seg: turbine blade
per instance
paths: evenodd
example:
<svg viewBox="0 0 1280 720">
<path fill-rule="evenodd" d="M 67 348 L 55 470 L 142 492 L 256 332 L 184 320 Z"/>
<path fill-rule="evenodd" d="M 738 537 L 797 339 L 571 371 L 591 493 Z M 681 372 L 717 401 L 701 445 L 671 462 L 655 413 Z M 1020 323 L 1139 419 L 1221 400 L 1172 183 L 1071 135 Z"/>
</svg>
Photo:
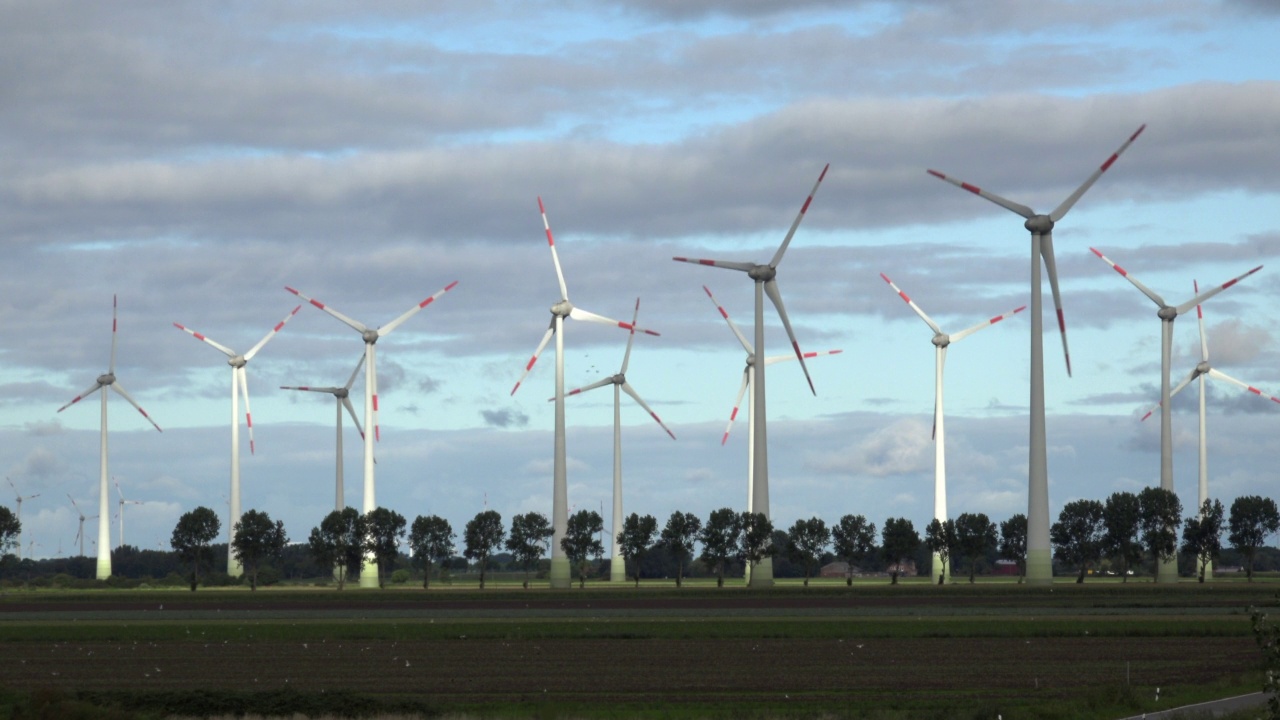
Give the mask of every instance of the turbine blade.
<svg viewBox="0 0 1280 720">
<path fill-rule="evenodd" d="M 986 199 L 1025 218 L 1030 219 L 1036 214 L 1032 209 L 1024 205 L 1006 199 L 1000 196 L 932 169 L 927 169 L 929 174 Z"/>
<path fill-rule="evenodd" d="M 749 356 L 754 356 L 755 352 L 751 344 L 740 330 L 736 324 L 732 321 L 727 312 L 718 302 L 707 286 L 703 285 L 703 289 L 716 307 L 720 314 L 724 318 L 746 352 Z"/>
<path fill-rule="evenodd" d="M 362 351 L 359 360 L 347 382 L 343 387 L 349 391 L 353 385 L 364 362 L 364 354 Z"/>
<path fill-rule="evenodd" d="M 793 354 L 788 355 L 783 355 L 771 356 L 764 359 L 764 363 L 766 366 L 775 364 L 779 362 L 793 361 L 797 360 L 797 356 Z M 805 359 L 811 359 L 826 355 L 833 355 L 842 353 L 843 349 L 834 349 L 836 350 L 818 351 L 807 351 L 802 354 Z"/>
<path fill-rule="evenodd" d="M 1041 253 L 1049 281 L 1062 343 L 1067 373 L 1070 378 L 1072 374 L 1064 314 L 1060 294 L 1051 232 L 1047 232 L 1042 235 L 1041 246 Z"/>
<path fill-rule="evenodd" d="M 327 306 L 326 305 L 303 294 L 294 288 L 286 286 L 285 289 L 306 301 L 312 305 L 334 317 L 345 324 L 362 333 L 369 329 L 364 325 Z"/>
<path fill-rule="evenodd" d="M 285 389 L 299 391 L 305 391 L 321 393 L 333 394 L 343 389 L 344 388 L 332 387 L 320 387 L 298 386 L 279 386 L 280 389 Z"/>
<path fill-rule="evenodd" d="M 117 380 L 111 384 L 111 388 L 117 392 L 123 397 L 141 413 L 157 430 L 162 432 L 161 428 L 155 422 L 149 415 L 127 392 Z"/>
<path fill-rule="evenodd" d="M 544 228 L 551 252 L 561 293 L 561 300 L 568 300 L 567 287 L 562 270 L 555 245 L 552 231 L 551 231 L 542 199 L 538 195 L 538 204 L 544 225 Z"/>
<path fill-rule="evenodd" d="M 369 345 L 369 372 L 368 376 L 372 387 L 370 388 L 372 399 L 372 419 L 374 426 L 373 430 L 375 438 L 375 442 L 380 442 L 379 403 L 378 394 L 378 386 L 376 368 L 376 345 Z"/>
<path fill-rule="evenodd" d="M 665 425 L 659 417 L 625 380 L 622 384 L 622 390 L 632 397 L 640 406 L 648 412 L 651 416 L 667 433 L 674 441 L 675 434 Z"/>
<path fill-rule="evenodd" d="M 232 350 L 222 345 L 202 334 L 184 326 L 174 321 L 173 325 L 177 328 L 189 334 L 195 338 L 214 347 L 229 357 L 235 357 L 236 353 Z"/>
<path fill-rule="evenodd" d="M 614 378 L 612 376 L 583 387 L 577 388 L 565 393 L 566 397 L 587 392 L 594 389 L 608 385 L 614 384 Z M 550 397 L 547 402 L 555 401 L 555 397 Z"/>
<path fill-rule="evenodd" d="M 1025 305 L 1015 309 L 949 336 L 952 343 L 955 343 L 973 333 L 999 322 L 1025 310 Z"/>
<path fill-rule="evenodd" d="M 425 299 L 388 324 L 378 330 L 378 337 L 382 337 L 387 335 L 412 316 L 424 308 L 455 287 L 459 281 L 453 281 L 435 294 Z"/>
<path fill-rule="evenodd" d="M 620 374 L 625 374 L 629 364 L 629 360 L 635 336 L 635 325 L 638 319 L 638 312 L 641 298 L 637 298 L 632 323 L 632 327 L 630 331 L 622 364 Z"/>
<path fill-rule="evenodd" d="M 514 395 L 524 380 L 530 373 L 539 356 L 551 339 L 555 331 L 555 320 L 553 319 L 550 326 L 545 333 L 526 366 L 524 371 L 511 391 L 510 395 Z"/>
<path fill-rule="evenodd" d="M 1208 299 L 1239 282 L 1241 280 L 1259 271 L 1263 266 L 1259 265 L 1243 274 L 1219 286 L 1199 294 L 1191 300 L 1181 305 L 1177 306 L 1176 310 L 1179 315 L 1183 314 Z"/>
<path fill-rule="evenodd" d="M 743 262 L 723 261 L 708 259 L 701 259 L 681 257 L 672 257 L 674 261 L 684 262 L 694 264 L 749 272 L 757 266 L 753 263 Z"/>
<path fill-rule="evenodd" d="M 1280 404 L 1280 398 L 1263 393 L 1259 389 L 1230 376 L 1215 369 L 1211 368 L 1207 373 L 1212 377 L 1226 381 L 1236 385 L 1254 394 Z"/>
<path fill-rule="evenodd" d="M 1066 215 L 1071 208 L 1078 200 L 1118 158 L 1143 131 L 1147 125 L 1143 124 L 1124 143 L 1118 150 L 1114 153 L 1078 188 L 1055 209 L 1048 215 L 1052 221 L 1056 222 Z"/>
<path fill-rule="evenodd" d="M 1201 349 L 1201 360 L 1206 363 L 1209 359 L 1203 312 L 1199 304 L 1196 306 L 1198 319 L 1198 326 Z M 1199 295 L 1198 282 L 1193 279 L 1193 288 L 1195 293 Z"/>
<path fill-rule="evenodd" d="M 880 277 L 895 291 L 936 334 L 941 335 L 945 334 L 935 322 L 904 292 L 884 273 L 880 273 Z"/>
<path fill-rule="evenodd" d="M 246 423 L 251 451 L 251 455 L 255 454 L 255 447 L 249 397 L 249 393 L 247 387 L 247 371 L 245 366 L 236 368 L 245 408 Z"/>
<path fill-rule="evenodd" d="M 730 418 L 722 439 L 722 446 L 726 444 L 728 438 L 740 408 L 742 400 L 749 384 L 749 370 L 744 368 L 741 384 L 734 403 Z"/>
<path fill-rule="evenodd" d="M 112 342 L 109 369 L 109 374 L 114 374 L 116 358 L 118 327 L 118 304 L 117 295 L 113 294 L 113 311 L 112 334 Z"/>
<path fill-rule="evenodd" d="M 1170 392 L 1170 396 L 1171 398 L 1180 392 L 1192 382 L 1198 374 L 1197 369 L 1193 368 Z"/>
<path fill-rule="evenodd" d="M 616 320 L 574 307 L 570 312 L 570 317 L 575 320 L 592 322 L 606 325 L 610 325 L 637 332 L 642 332 L 649 335 L 658 336 L 657 332 L 639 327 L 635 327 L 631 324 Z"/>
<path fill-rule="evenodd" d="M 1112 261 L 1095 248 L 1090 247 L 1090 250 L 1097 256 L 1109 265 L 1118 273 L 1129 281 L 1160 308 L 1166 307 L 1166 303 L 1161 296 L 1150 289 L 1131 275 L 1123 268 Z"/>
<path fill-rule="evenodd" d="M 770 267 L 776 268 L 781 261 L 799 225 L 803 219 L 815 195 L 829 168 L 829 162 L 824 167 L 782 242 L 769 264 Z"/>
<path fill-rule="evenodd" d="M 349 415 L 353 421 L 358 432 L 361 438 L 364 439 L 364 431 L 361 424 L 354 407 L 349 398 L 341 398 L 341 402 L 348 412 Z"/>
<path fill-rule="evenodd" d="M 284 326 L 287 322 L 299 312 L 301 305 L 298 305 L 282 320 L 278 323 L 255 345 L 244 356 L 246 361 L 251 360 Z"/>
<path fill-rule="evenodd" d="M 113 482 L 118 494 L 121 503 L 125 502 L 124 501 L 124 497 L 119 485 L 118 481 L 113 478 Z"/>
<path fill-rule="evenodd" d="M 96 382 L 93 386 L 84 391 L 78 395 L 71 401 L 59 408 L 56 412 L 61 412 L 76 403 L 102 388 L 103 386 Z"/>
<path fill-rule="evenodd" d="M 804 355 L 800 349 L 783 303 L 776 281 L 771 279 L 765 283 L 764 289 L 777 310 L 785 329 L 794 349 L 812 393 L 816 396 L 816 391 L 804 361 Z"/>
</svg>

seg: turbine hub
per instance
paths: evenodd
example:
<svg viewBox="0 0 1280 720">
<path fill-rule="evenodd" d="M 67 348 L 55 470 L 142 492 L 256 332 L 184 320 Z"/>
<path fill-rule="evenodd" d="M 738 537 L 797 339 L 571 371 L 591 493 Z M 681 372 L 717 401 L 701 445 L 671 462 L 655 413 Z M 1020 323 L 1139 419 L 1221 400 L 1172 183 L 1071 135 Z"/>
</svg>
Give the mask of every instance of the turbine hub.
<svg viewBox="0 0 1280 720">
<path fill-rule="evenodd" d="M 749 277 L 759 282 L 767 282 L 774 279 L 776 275 L 776 269 L 768 265 L 755 265 L 748 273 Z"/>
<path fill-rule="evenodd" d="M 334 396 L 339 399 L 344 399 L 349 396 L 349 392 L 347 388 L 339 388 L 333 392 Z"/>
<path fill-rule="evenodd" d="M 1042 235 L 1051 232 L 1054 225 L 1053 220 L 1047 215 L 1035 215 L 1025 221 L 1024 227 L 1034 234 L 1038 234 Z"/>
<path fill-rule="evenodd" d="M 1158 310 L 1157 315 L 1160 319 L 1166 322 L 1172 322 L 1177 316 L 1177 311 L 1175 307 L 1163 306 Z"/>
<path fill-rule="evenodd" d="M 1202 361 L 1196 365 L 1195 370 L 1198 375 L 1203 375 L 1208 373 L 1211 369 L 1210 363 L 1207 361 Z"/>
<path fill-rule="evenodd" d="M 102 386 L 110 386 L 115 382 L 116 376 L 112 373 L 107 373 L 99 376 L 97 379 L 98 384 Z"/>
<path fill-rule="evenodd" d="M 372 345 L 376 343 L 379 337 L 378 330 L 368 329 L 361 332 L 362 338 L 366 344 Z"/>
<path fill-rule="evenodd" d="M 573 305 L 566 299 L 558 302 L 550 307 L 550 312 L 554 315 L 563 318 L 568 317 L 573 309 Z"/>
<path fill-rule="evenodd" d="M 230 367 L 237 368 L 245 367 L 247 363 L 246 358 L 242 355 L 237 355 L 227 360 Z"/>
<path fill-rule="evenodd" d="M 936 334 L 931 341 L 936 347 L 943 348 L 948 347 L 951 341 L 949 335 L 945 334 Z"/>
<path fill-rule="evenodd" d="M 625 376 L 622 372 L 614 375 L 610 378 L 613 384 L 617 385 L 621 385 L 625 383 Z"/>
<path fill-rule="evenodd" d="M 746 367 L 752 367 L 756 364 L 756 359 L 755 355 L 748 355 L 746 359 Z"/>
</svg>

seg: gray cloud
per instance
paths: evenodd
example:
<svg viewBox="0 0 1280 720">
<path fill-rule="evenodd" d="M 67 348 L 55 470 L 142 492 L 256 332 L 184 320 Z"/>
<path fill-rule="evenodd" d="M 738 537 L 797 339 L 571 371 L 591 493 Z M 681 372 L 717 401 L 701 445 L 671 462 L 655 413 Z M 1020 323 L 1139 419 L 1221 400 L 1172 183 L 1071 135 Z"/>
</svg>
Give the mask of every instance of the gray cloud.
<svg viewBox="0 0 1280 720">
<path fill-rule="evenodd" d="M 492 427 L 507 428 L 518 428 L 527 426 L 529 420 L 528 416 L 517 410 L 504 409 L 500 410 L 480 410 L 480 413 L 484 420 L 485 424 Z"/>
</svg>

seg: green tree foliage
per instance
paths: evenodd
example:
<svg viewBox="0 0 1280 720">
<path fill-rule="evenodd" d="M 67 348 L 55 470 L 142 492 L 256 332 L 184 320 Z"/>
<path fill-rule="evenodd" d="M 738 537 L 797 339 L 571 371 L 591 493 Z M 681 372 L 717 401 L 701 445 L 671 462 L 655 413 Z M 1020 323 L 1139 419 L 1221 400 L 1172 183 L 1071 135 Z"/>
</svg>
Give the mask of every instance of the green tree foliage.
<svg viewBox="0 0 1280 720">
<path fill-rule="evenodd" d="M 873 552 L 876 533 L 875 524 L 868 522 L 865 516 L 848 514 L 843 516 L 836 526 L 832 528 L 832 536 L 835 555 L 848 564 L 849 568 L 846 578 L 847 585 L 851 587 L 854 563 L 860 563 Z"/>
<path fill-rule="evenodd" d="M 926 528 L 924 543 L 930 552 L 938 555 L 944 568 L 948 567 L 949 562 L 958 549 L 959 543 L 956 531 L 955 521 L 950 519 L 943 521 L 934 518 Z M 937 584 L 944 584 L 946 574 L 944 569 L 937 578 Z"/>
<path fill-rule="evenodd" d="M 0 557 L 8 553 L 17 545 L 21 530 L 20 522 L 14 513 L 7 507 L 0 506 Z"/>
<path fill-rule="evenodd" d="M 652 515 L 638 516 L 635 512 L 624 518 L 623 527 L 614 540 L 618 543 L 619 553 L 623 558 L 624 562 L 634 568 L 635 587 L 639 587 L 641 560 L 652 544 L 657 534 L 657 521 Z"/>
<path fill-rule="evenodd" d="M 891 578 L 891 584 L 896 584 L 906 561 L 915 555 L 921 543 L 921 538 L 915 530 L 912 522 L 908 518 L 890 518 L 886 519 L 882 534 L 882 552 L 888 565 Z"/>
<path fill-rule="evenodd" d="M 740 529 L 738 554 L 752 569 L 767 557 L 773 557 L 780 548 L 775 545 L 772 540 L 774 529 L 770 519 L 763 513 L 758 513 L 743 511 L 740 516 L 739 523 Z"/>
<path fill-rule="evenodd" d="M 605 552 L 599 536 L 603 529 L 603 521 L 598 512 L 587 510 L 581 510 L 571 516 L 568 520 L 565 534 L 561 541 L 561 548 L 572 566 L 578 570 L 580 582 L 580 588 L 584 588 L 589 556 L 598 558 Z"/>
<path fill-rule="evenodd" d="M 182 515 L 179 519 L 171 535 L 171 546 L 181 559 L 190 569 L 190 591 L 195 592 L 199 581 L 200 570 L 212 563 L 213 555 L 210 544 L 218 535 L 220 528 L 220 521 L 215 512 L 206 507 L 200 506 Z"/>
<path fill-rule="evenodd" d="M 550 540 L 554 533 L 553 527 L 545 516 L 535 511 L 514 516 L 510 533 L 505 543 L 506 549 L 512 553 L 517 564 L 525 571 L 524 588 L 529 589 L 529 573 L 537 564 L 549 547 Z"/>
<path fill-rule="evenodd" d="M 1000 538 L 998 549 L 1001 558 L 1012 560 L 1016 563 L 1019 573 L 1018 583 L 1022 583 L 1025 577 L 1027 544 L 1027 518 L 1025 514 L 1016 514 L 1000 524 Z"/>
<path fill-rule="evenodd" d="M 344 588 L 346 579 L 351 572 L 357 572 L 361 564 L 367 530 L 364 517 L 354 508 L 347 507 L 342 510 L 334 510 L 324 518 L 319 526 L 312 529 L 308 541 L 308 547 L 317 564 L 337 574 L 339 591 Z"/>
<path fill-rule="evenodd" d="M 1122 582 L 1126 582 L 1134 566 L 1142 561 L 1142 545 L 1139 539 L 1142 515 L 1139 497 L 1131 492 L 1115 492 L 1108 497 L 1104 505 L 1104 553 L 1118 561 L 1121 568 Z"/>
<path fill-rule="evenodd" d="M 436 515 L 417 516 L 411 526 L 408 541 L 415 565 L 423 570 L 423 589 L 429 589 L 429 580 L 433 563 L 439 563 L 442 576 L 446 571 L 446 565 L 456 551 L 453 540 L 457 538 L 448 521 Z"/>
<path fill-rule="evenodd" d="M 1268 696 L 1269 717 L 1273 720 L 1280 720 L 1280 626 L 1269 620 L 1268 615 L 1256 607 L 1250 606 L 1249 610 L 1255 639 L 1264 655 L 1265 680 L 1263 690 Z"/>
<path fill-rule="evenodd" d="M 1181 515 L 1182 511 L 1181 502 L 1174 492 L 1156 487 L 1143 488 L 1138 495 L 1141 519 L 1139 524 L 1142 543 L 1154 562 L 1154 571 L 1157 575 L 1162 564 L 1175 557 L 1177 550 L 1178 531 L 1182 521 Z"/>
<path fill-rule="evenodd" d="M 501 515 L 495 510 L 486 510 L 479 513 L 466 524 L 464 532 L 464 557 L 476 562 L 480 570 L 480 588 L 484 589 L 489 557 L 501 544 L 505 535 Z"/>
<path fill-rule="evenodd" d="M 1200 584 L 1204 582 L 1208 565 L 1219 556 L 1222 546 L 1221 539 L 1225 510 L 1221 502 L 1215 499 L 1206 499 L 1200 508 L 1198 515 L 1186 519 L 1183 528 L 1183 540 L 1181 551 L 1196 561 L 1198 580 Z"/>
<path fill-rule="evenodd" d="M 977 562 L 995 549 L 997 544 L 997 526 L 983 513 L 963 513 L 955 519 L 955 523 L 958 553 L 969 560 L 969 581 L 971 585 L 975 580 Z"/>
<path fill-rule="evenodd" d="M 388 574 L 399 553 L 399 546 L 406 533 L 406 519 L 395 511 L 382 507 L 378 507 L 366 514 L 365 521 L 367 530 L 365 550 L 374 556 L 377 567 L 379 588 L 384 587 L 384 576 Z"/>
<path fill-rule="evenodd" d="M 695 514 L 679 511 L 674 511 L 661 532 L 660 541 L 675 558 L 677 562 L 677 586 L 681 588 L 685 561 L 691 556 L 694 549 L 694 544 L 702 527 L 701 521 Z"/>
<path fill-rule="evenodd" d="M 807 587 L 815 569 L 820 561 L 822 555 L 831 542 L 831 531 L 822 519 L 813 516 L 809 520 L 798 519 L 787 532 L 787 551 L 789 556 L 804 567 L 804 585 Z"/>
<path fill-rule="evenodd" d="M 1059 560 L 1065 564 L 1079 568 L 1076 583 L 1083 583 L 1089 565 L 1097 561 L 1102 552 L 1105 529 L 1104 521 L 1105 509 L 1101 502 L 1081 499 L 1067 503 L 1060 513 L 1058 521 L 1050 527 L 1050 537 Z"/>
<path fill-rule="evenodd" d="M 1280 530 L 1280 513 L 1274 500 L 1258 496 L 1240 496 L 1232 504 L 1230 509 L 1228 541 L 1244 557 L 1248 581 L 1252 582 L 1255 555 L 1257 550 L 1265 544 L 1267 538 Z"/>
<path fill-rule="evenodd" d="M 242 515 L 240 521 L 236 523 L 233 529 L 232 550 L 237 560 L 249 575 L 251 591 L 256 591 L 259 572 L 263 564 L 280 557 L 288 540 L 282 521 L 272 521 L 267 513 L 254 510 L 250 510 Z"/>
<path fill-rule="evenodd" d="M 742 531 L 739 514 L 729 508 L 722 508 L 711 512 L 708 520 L 699 533 L 698 538 L 703 547 L 701 559 L 714 568 L 717 574 L 717 586 L 723 588 L 725 565 L 736 553 Z"/>
</svg>

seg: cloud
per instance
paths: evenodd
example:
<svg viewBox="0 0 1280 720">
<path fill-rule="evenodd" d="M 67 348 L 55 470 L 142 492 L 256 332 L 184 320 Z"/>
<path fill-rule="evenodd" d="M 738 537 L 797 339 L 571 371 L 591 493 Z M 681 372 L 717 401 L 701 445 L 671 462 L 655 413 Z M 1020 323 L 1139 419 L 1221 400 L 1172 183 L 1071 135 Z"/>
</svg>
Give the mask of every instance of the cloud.
<svg viewBox="0 0 1280 720">
<path fill-rule="evenodd" d="M 839 451 L 817 456 L 809 461 L 818 472 L 835 473 L 865 474 L 875 477 L 885 477 L 912 474 L 928 470 L 932 467 L 933 455 L 931 436 L 929 426 L 915 419 L 902 419 L 873 432 L 862 440 Z"/>
<path fill-rule="evenodd" d="M 485 410 L 481 409 L 480 413 L 486 425 L 493 427 L 508 428 L 512 427 L 517 428 L 521 428 L 527 426 L 530 418 L 525 414 L 517 410 L 506 409 L 498 410 Z"/>
</svg>

